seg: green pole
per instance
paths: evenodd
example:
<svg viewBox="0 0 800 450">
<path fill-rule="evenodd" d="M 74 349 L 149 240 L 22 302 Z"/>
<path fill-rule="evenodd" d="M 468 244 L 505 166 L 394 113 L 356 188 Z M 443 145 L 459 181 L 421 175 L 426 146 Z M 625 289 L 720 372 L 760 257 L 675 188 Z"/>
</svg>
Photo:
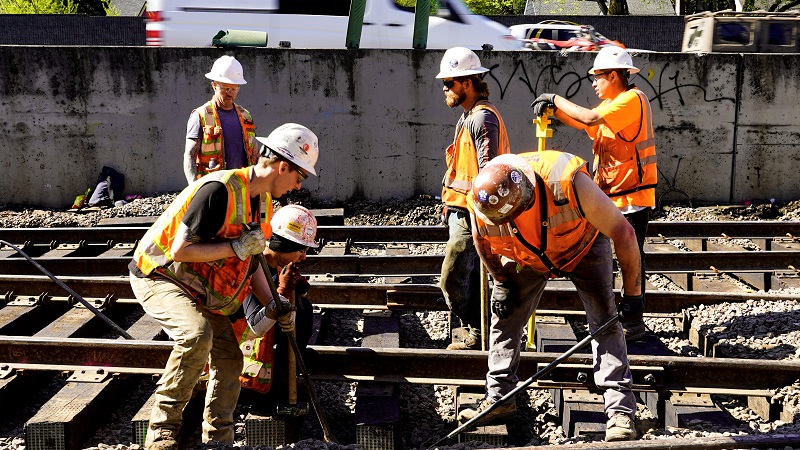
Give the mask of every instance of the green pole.
<svg viewBox="0 0 800 450">
<path fill-rule="evenodd" d="M 348 27 L 346 37 L 346 48 L 351 49 L 359 49 L 365 10 L 366 0 L 351 0 L 349 15 Z"/>
<path fill-rule="evenodd" d="M 430 11 L 430 0 L 417 0 L 415 7 L 415 19 L 412 45 L 414 49 L 426 49 L 427 43 L 428 30 Z"/>
</svg>

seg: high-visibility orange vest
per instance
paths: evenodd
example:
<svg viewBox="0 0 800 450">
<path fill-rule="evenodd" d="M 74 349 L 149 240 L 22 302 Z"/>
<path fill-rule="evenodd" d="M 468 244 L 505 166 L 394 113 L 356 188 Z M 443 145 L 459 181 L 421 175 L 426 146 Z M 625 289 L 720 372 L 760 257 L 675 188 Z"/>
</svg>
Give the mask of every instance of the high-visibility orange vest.
<svg viewBox="0 0 800 450">
<path fill-rule="evenodd" d="M 575 191 L 574 179 L 579 171 L 588 175 L 585 161 L 575 155 L 551 150 L 519 154 L 530 164 L 536 174 L 535 185 L 535 201 L 532 207 L 510 222 L 500 226 L 488 225 L 476 217 L 479 235 L 489 241 L 493 253 L 513 259 L 521 266 L 529 266 L 538 272 L 551 277 L 562 276 L 572 270 L 588 252 L 600 232 L 583 216 Z"/>
<path fill-rule="evenodd" d="M 225 169 L 223 134 L 216 108 L 212 100 L 194 110 L 199 113 L 202 133 L 201 148 L 196 158 L 197 174 L 198 179 L 204 175 L 213 172 Z M 244 108 L 238 105 L 234 105 L 242 128 L 244 148 L 250 165 L 254 165 L 258 158 L 258 143 L 256 139 L 256 127 L 249 112 Z M 209 168 L 209 164 L 212 157 L 216 162 L 214 168 Z"/>
<path fill-rule="evenodd" d="M 138 268 L 147 276 L 155 272 L 168 277 L 193 295 L 211 312 L 227 316 L 238 310 L 243 300 L 250 291 L 251 257 L 243 261 L 235 256 L 210 262 L 175 262 L 171 254 L 171 248 L 182 220 L 194 195 L 199 188 L 208 182 L 217 181 L 224 183 L 228 191 L 228 200 L 224 224 L 212 241 L 227 241 L 240 237 L 244 224 L 255 221 L 258 211 L 252 211 L 249 193 L 249 167 L 216 172 L 192 183 L 184 189 L 167 209 L 148 230 L 135 249 L 134 256 Z M 272 203 L 270 194 L 263 194 L 260 209 L 267 210 L 267 220 L 260 224 L 266 238 L 272 234 L 268 219 L 272 214 Z"/>
<path fill-rule="evenodd" d="M 648 207 L 655 207 L 655 190 L 658 180 L 654 133 L 652 125 L 652 114 L 649 101 L 642 91 L 634 88 L 629 90 L 637 95 L 640 106 L 640 121 L 615 134 L 606 124 L 599 125 L 593 143 L 595 173 L 594 178 L 595 182 L 612 200 L 619 209 L 629 205 Z"/>
<path fill-rule="evenodd" d="M 506 130 L 503 120 L 496 108 L 487 101 L 480 101 L 470 110 L 453 142 L 446 150 L 445 158 L 447 169 L 442 182 L 443 188 L 441 197 L 444 204 L 467 209 L 466 196 L 472 186 L 472 182 L 480 170 L 477 159 L 477 150 L 467 125 L 472 115 L 477 111 L 484 109 L 492 111 L 498 120 L 499 129 L 497 155 L 510 153 L 510 148 Z"/>
<path fill-rule="evenodd" d="M 268 330 L 262 338 L 254 334 L 243 316 L 233 323 L 233 330 L 239 341 L 239 346 L 242 352 L 244 360 L 243 370 L 239 378 L 242 387 L 262 393 L 270 391 L 273 377 L 274 361 L 274 327 Z"/>
</svg>

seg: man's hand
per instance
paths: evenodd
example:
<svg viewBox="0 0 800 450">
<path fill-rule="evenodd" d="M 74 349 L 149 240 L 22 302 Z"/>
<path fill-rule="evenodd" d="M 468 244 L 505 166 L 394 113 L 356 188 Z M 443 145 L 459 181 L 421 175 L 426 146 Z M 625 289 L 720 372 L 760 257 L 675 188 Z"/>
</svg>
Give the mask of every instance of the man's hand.
<svg viewBox="0 0 800 450">
<path fill-rule="evenodd" d="M 447 226 L 448 226 L 448 207 L 445 203 L 442 208 L 442 211 L 440 219 L 442 225 Z"/>
<path fill-rule="evenodd" d="M 645 295 L 643 291 L 642 294 L 638 296 L 630 296 L 623 294 L 622 299 L 619 305 L 618 312 L 621 322 L 626 323 L 636 322 L 637 321 L 642 320 L 645 300 Z"/>
<path fill-rule="evenodd" d="M 265 315 L 271 319 L 276 321 L 283 332 L 289 333 L 295 329 L 295 315 L 296 307 L 289 302 L 285 297 L 280 296 L 281 308 L 281 313 L 279 313 L 277 304 L 274 299 L 266 306 Z"/>
<path fill-rule="evenodd" d="M 501 319 L 506 319 L 511 315 L 513 308 L 512 304 L 513 300 L 513 296 L 509 286 L 496 282 L 493 289 L 491 299 L 491 311 Z"/>
<path fill-rule="evenodd" d="M 232 247 L 237 257 L 241 260 L 246 260 L 249 256 L 263 253 L 266 247 L 265 238 L 262 229 L 257 224 L 249 230 L 244 231 L 237 239 L 230 241 Z"/>
<path fill-rule="evenodd" d="M 549 93 L 545 93 L 536 98 L 531 105 L 535 117 L 539 117 L 542 116 L 547 108 L 555 108 L 554 100 L 555 101 L 556 94 Z"/>
</svg>

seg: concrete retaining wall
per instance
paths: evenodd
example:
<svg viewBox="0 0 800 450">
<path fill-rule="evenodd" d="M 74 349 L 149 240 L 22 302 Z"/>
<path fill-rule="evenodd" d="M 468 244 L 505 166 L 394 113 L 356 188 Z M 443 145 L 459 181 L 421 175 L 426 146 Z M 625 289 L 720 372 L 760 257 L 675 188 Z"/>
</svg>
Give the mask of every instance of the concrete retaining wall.
<svg viewBox="0 0 800 450">
<path fill-rule="evenodd" d="M 104 164 L 126 174 L 126 193 L 150 194 L 183 189 L 182 158 L 188 112 L 211 97 L 210 82 L 203 77 L 215 58 L 231 50 L 171 48 L 0 47 L 0 60 L 4 61 L 0 84 L 1 166 L 5 175 L 0 180 L 0 203 L 16 203 L 66 208 L 78 194 L 93 186 Z M 451 140 L 460 109 L 452 110 L 444 104 L 440 81 L 435 79 L 442 51 L 383 50 L 331 51 L 288 49 L 236 49 L 235 56 L 243 63 L 248 84 L 240 90 L 238 101 L 252 112 L 261 136 L 282 123 L 297 122 L 308 126 L 320 136 L 319 177 L 309 179 L 304 185 L 315 197 L 333 200 L 406 198 L 419 194 L 439 194 L 444 149 Z M 797 77 L 800 55 L 764 55 L 652 53 L 639 56 L 634 62 L 644 70 L 633 81 L 649 95 L 654 115 L 660 172 L 659 196 L 673 187 L 702 202 L 738 202 L 750 199 L 799 199 L 800 177 L 795 169 L 800 153 L 800 92 Z M 493 99 L 503 114 L 515 153 L 535 149 L 530 102 L 541 92 L 556 92 L 586 106 L 599 103 L 586 75 L 594 54 L 560 55 L 554 52 L 494 52 L 481 54 L 484 65 L 494 68 L 488 78 Z M 590 140 L 582 133 L 558 124 L 547 147 L 590 157 Z"/>
</svg>

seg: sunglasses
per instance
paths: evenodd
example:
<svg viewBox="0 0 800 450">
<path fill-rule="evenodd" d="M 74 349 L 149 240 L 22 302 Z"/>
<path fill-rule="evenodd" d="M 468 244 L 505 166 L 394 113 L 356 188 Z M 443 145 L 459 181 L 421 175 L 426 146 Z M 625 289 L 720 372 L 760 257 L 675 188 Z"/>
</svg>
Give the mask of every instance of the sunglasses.
<svg viewBox="0 0 800 450">
<path fill-rule="evenodd" d="M 457 80 L 453 79 L 455 80 L 443 80 L 442 82 L 444 87 L 449 88 L 447 89 L 452 89 L 452 88 L 456 82 L 460 83 L 462 81 Z"/>
<path fill-rule="evenodd" d="M 611 71 L 608 72 L 596 73 L 593 75 L 589 77 L 592 82 L 595 82 L 600 79 L 604 79 L 605 77 L 606 76 L 612 73 Z"/>
<path fill-rule="evenodd" d="M 295 170 L 298 174 L 298 181 L 302 183 L 303 182 L 308 179 L 309 175 L 308 173 L 298 167 L 294 167 Z"/>
</svg>

